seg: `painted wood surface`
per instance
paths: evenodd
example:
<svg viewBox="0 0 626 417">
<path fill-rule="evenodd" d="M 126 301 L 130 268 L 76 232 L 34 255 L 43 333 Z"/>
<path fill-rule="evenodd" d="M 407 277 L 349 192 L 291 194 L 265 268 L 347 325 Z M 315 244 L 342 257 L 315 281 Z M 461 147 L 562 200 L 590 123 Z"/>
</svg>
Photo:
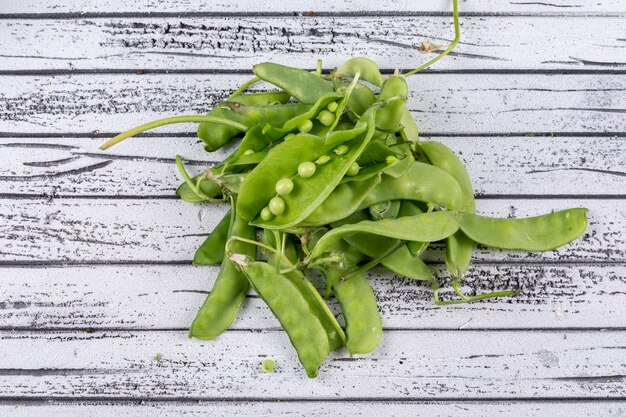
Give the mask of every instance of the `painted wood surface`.
<svg viewBox="0 0 626 417">
<path fill-rule="evenodd" d="M 0 151 L 3 155 L 3 163 L 0 167 L 0 195 L 63 197 L 174 197 L 174 191 L 183 180 L 175 165 L 174 156 L 179 153 L 185 159 L 188 170 L 195 173 L 222 160 L 233 150 L 232 145 L 212 154 L 207 154 L 194 137 L 159 137 L 134 138 L 106 151 L 97 149 L 106 139 L 99 137 L 12 137 L 0 138 Z M 565 196 L 570 195 L 617 196 L 626 194 L 626 172 L 624 165 L 626 142 L 623 137 L 529 137 L 424 137 L 442 142 L 456 151 L 466 165 L 476 193 L 480 196 L 513 195 L 534 196 Z"/>
<path fill-rule="evenodd" d="M 42 19 L 35 22 L 12 19 L 0 20 L 0 70 L 59 69 L 63 70 L 106 69 L 220 70 L 249 69 L 256 63 L 266 61 L 290 64 L 296 60 L 301 67 L 314 69 L 318 58 L 323 59 L 325 68 L 332 69 L 351 56 L 369 56 L 386 69 L 413 69 L 431 58 L 415 52 L 421 42 L 427 38 L 440 45 L 449 45 L 454 35 L 450 16 L 294 16 L 238 16 L 231 17 L 183 17 L 56 19 Z M 450 57 L 436 66 L 437 70 L 488 69 L 530 69 L 534 70 L 565 69 L 623 69 L 626 65 L 623 36 L 626 27 L 623 16 L 595 17 L 582 14 L 569 17 L 465 16 L 462 21 L 463 39 Z"/>
<path fill-rule="evenodd" d="M 308 398 L 331 400 L 341 398 L 419 399 L 458 398 L 470 399 L 507 398 L 622 398 L 626 388 L 626 364 L 623 360 L 626 347 L 626 333 L 622 331 L 559 331 L 543 332 L 521 331 L 386 331 L 376 352 L 352 358 L 342 351 L 330 355 L 316 379 L 306 379 L 284 331 L 245 330 L 228 332 L 212 342 L 189 341 L 185 332 L 176 331 L 134 332 L 109 331 L 92 333 L 62 332 L 0 332 L 1 343 L 11 354 L 0 355 L 0 397 L 48 397 L 59 399 L 67 397 L 132 398 L 256 399 Z M 270 357 L 277 362 L 275 372 L 267 374 L 261 370 L 261 361 Z"/>
<path fill-rule="evenodd" d="M 534 134 L 555 134 L 563 132 L 610 133 L 622 135 L 626 128 L 626 77 L 612 74 L 521 74 L 513 76 L 506 74 L 422 74 L 408 79 L 409 91 L 408 106 L 423 134 L 442 133 L 472 135 L 501 133 Z M 0 76 L 0 131 L 9 136 L 14 133 L 43 135 L 71 133 L 75 134 L 112 133 L 144 123 L 150 120 L 178 114 L 204 114 L 251 76 L 247 75 L 188 74 L 108 74 L 88 74 Z M 177 124 L 160 128 L 157 132 L 195 132 L 195 125 Z"/>
<path fill-rule="evenodd" d="M 185 0 L 175 2 L 103 0 L 98 2 L 23 0 L 0 5 L 0 322 L 0 416 L 273 415 L 403 415 L 622 416 L 626 412 L 624 306 L 626 270 L 625 70 L 624 5 L 620 0 L 538 2 L 482 0 L 461 3 L 463 38 L 454 54 L 411 80 L 409 105 L 425 139 L 441 140 L 460 154 L 474 181 L 479 210 L 485 214 L 520 217 L 572 206 L 589 206 L 590 226 L 582 239 L 553 253 L 535 254 L 478 249 L 463 289 L 470 294 L 512 288 L 523 291 L 516 297 L 443 308 L 432 305 L 430 288 L 375 268 L 370 275 L 386 329 L 381 347 L 371 355 L 349 358 L 346 352 L 334 353 L 314 382 L 304 377 L 285 335 L 260 299 L 250 293 L 234 328 L 214 342 L 188 341 L 185 329 L 213 283 L 218 268 L 189 265 L 195 248 L 225 212 L 223 207 L 195 206 L 175 200 L 173 190 L 180 182 L 172 159 L 179 152 L 194 172 L 223 158 L 230 148 L 206 155 L 195 138 L 194 125 L 172 126 L 101 153 L 96 147 L 112 134 L 151 119 L 182 113 L 202 114 L 250 77 L 250 65 L 266 59 L 312 68 L 319 56 L 328 70 L 348 56 L 359 54 L 375 58 L 385 70 L 409 69 L 429 58 L 413 51 L 424 37 L 444 45 L 452 38 L 450 2 L 292 1 L 288 4 L 263 0 L 237 2 Z M 443 281 L 447 280 L 440 247 L 425 254 L 431 270 Z M 275 374 L 262 374 L 259 362 L 268 356 L 278 361 Z M 333 300 L 330 307 L 343 319 Z"/>
<path fill-rule="evenodd" d="M 71 402 L 64 401 L 8 403 L 0 406 L 0 412 L 19 417 L 77 417 L 86 415 L 96 417 L 114 415 L 120 417 L 137 417 L 155 414 L 160 416 L 195 417 L 211 415 L 211 417 L 270 416 L 292 416 L 298 412 L 306 412 L 307 417 L 328 416 L 345 417 L 381 415 L 391 415 L 399 417 L 446 417 L 452 415 L 460 417 L 481 417 L 486 415 L 503 415 L 525 417 L 569 417 L 573 415 L 581 417 L 595 417 L 599 416 L 620 417 L 624 415 L 625 407 L 623 402 L 614 400 L 598 402 L 580 400 L 576 401 L 526 402 L 512 401 L 440 401 L 436 402 L 414 401 L 369 401 L 347 402 L 301 401 L 285 402 L 253 402 L 249 401 L 215 402 L 200 401 L 186 402 L 113 402 L 109 401 Z"/>
<path fill-rule="evenodd" d="M 136 0 L 132 5 L 122 0 L 104 0 L 97 2 L 85 2 L 81 0 L 57 0 L 53 3 L 42 0 L 24 0 L 17 2 L 9 2 L 0 10 L 0 15 L 27 14 L 31 17 L 42 15 L 70 13 L 78 16 L 90 13 L 115 14 L 138 13 L 146 14 L 173 13 L 183 14 L 204 13 L 208 15 L 219 14 L 248 14 L 261 15 L 265 13 L 304 14 L 311 11 L 316 14 L 323 13 L 352 13 L 359 15 L 370 13 L 379 14 L 400 12 L 405 13 L 446 13 L 450 8 L 450 2 L 446 0 L 432 0 L 424 2 L 415 2 L 404 0 L 397 0 L 382 2 L 369 0 L 356 2 L 348 0 L 294 0 L 284 3 L 268 0 L 249 0 L 231 1 L 219 0 L 208 2 L 201 0 L 180 0 L 176 2 L 156 2 L 152 0 Z M 561 16 L 592 13 L 605 14 L 624 14 L 623 3 L 619 0 L 605 0 L 589 2 L 574 0 L 553 0 L 549 2 L 482 0 L 461 3 L 462 10 L 471 13 L 515 13 L 552 14 Z"/>
<path fill-rule="evenodd" d="M 501 298 L 473 304 L 439 307 L 433 305 L 431 289 L 425 284 L 395 276 L 378 267 L 369 274 L 386 329 L 495 329 L 626 328 L 626 320 L 622 309 L 626 301 L 626 267 L 622 264 L 478 264 L 471 265 L 463 290 L 470 294 L 515 288 L 523 292 L 514 298 Z M 0 322 L 3 329 L 74 329 L 81 331 L 89 327 L 97 330 L 116 329 L 134 330 L 151 329 L 186 330 L 213 284 L 219 268 L 208 266 L 174 265 L 80 265 L 43 268 L 35 266 L 0 268 L 4 279 L 0 280 Z M 256 295 L 251 292 L 232 328 L 237 329 L 279 329 L 279 323 Z M 435 264 L 430 267 L 443 284 L 448 275 L 443 265 Z M 331 308 L 341 317 L 337 303 L 330 299 Z M 442 296 L 451 297 L 450 291 L 443 291 Z"/>
</svg>

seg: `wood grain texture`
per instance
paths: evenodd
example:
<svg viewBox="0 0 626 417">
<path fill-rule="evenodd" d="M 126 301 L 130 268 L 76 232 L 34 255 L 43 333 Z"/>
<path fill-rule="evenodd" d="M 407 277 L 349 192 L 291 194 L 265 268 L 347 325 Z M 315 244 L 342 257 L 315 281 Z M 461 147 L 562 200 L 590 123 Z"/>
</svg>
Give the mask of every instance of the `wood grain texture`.
<svg viewBox="0 0 626 417">
<path fill-rule="evenodd" d="M 0 358 L 0 398 L 50 397 L 56 399 L 73 397 L 235 399 L 349 399 L 353 398 L 414 399 L 461 398 L 465 399 L 512 398 L 622 398 L 626 388 L 626 364 L 623 360 L 626 347 L 626 331 L 560 331 L 556 332 L 502 331 L 385 331 L 380 347 L 373 354 L 351 358 L 344 352 L 333 353 L 323 366 L 317 379 L 306 380 L 285 333 L 281 331 L 246 331 L 228 332 L 211 342 L 189 341 L 185 332 L 111 332 L 89 334 L 70 332 L 0 332 L 4 348 Z M 264 374 L 260 365 L 264 358 L 273 358 L 277 364 L 274 373 Z"/>
<path fill-rule="evenodd" d="M 234 2 L 221 0 L 208 2 L 201 0 L 180 0 L 175 2 L 147 0 L 137 0 L 130 4 L 122 0 L 103 0 L 96 2 L 85 2 L 81 0 L 55 0 L 54 4 L 43 0 L 22 0 L 5 4 L 0 12 L 0 16 L 4 14 L 32 14 L 33 17 L 38 15 L 70 13 L 81 15 L 88 13 L 143 13 L 148 15 L 156 13 L 184 13 L 228 14 L 232 13 L 257 14 L 269 13 L 302 14 L 311 11 L 316 14 L 323 13 L 396 13 L 445 12 L 450 10 L 450 0 L 432 0 L 425 2 L 414 2 L 399 0 L 380 2 L 371 0 L 355 2 L 350 0 L 293 0 L 286 3 L 267 0 L 242 0 Z M 469 2 L 461 2 L 461 11 L 468 13 L 530 13 L 568 15 L 594 13 L 609 14 L 624 13 L 623 4 L 618 0 L 607 0 L 588 2 L 573 0 L 553 0 L 549 2 L 517 1 L 504 2 L 497 0 L 473 0 Z"/>
<path fill-rule="evenodd" d="M 0 195 L 67 197 L 83 196 L 98 197 L 112 196 L 173 197 L 175 188 L 183 181 L 174 163 L 174 154 L 181 154 L 188 162 L 188 170 L 193 173 L 200 172 L 207 166 L 222 160 L 233 150 L 232 146 L 208 155 L 196 138 L 187 137 L 162 137 L 134 138 L 106 151 L 97 149 L 105 140 L 101 138 L 68 137 L 52 138 L 10 138 L 0 138 Z M 623 162 L 626 158 L 626 141 L 622 138 L 594 137 L 422 137 L 423 140 L 433 139 L 444 143 L 453 149 L 465 163 L 477 195 L 624 195 L 626 188 L 626 173 Z"/>
<path fill-rule="evenodd" d="M 492 401 L 448 401 L 444 402 L 404 401 L 392 401 L 326 402 L 314 401 L 264 402 L 211 402 L 203 401 L 190 403 L 180 402 L 125 402 L 121 403 L 113 401 L 102 402 L 84 401 L 73 402 L 53 401 L 47 404 L 27 402 L 11 402 L 5 405 L 0 404 L 0 412 L 17 417 L 73 417 L 86 416 L 97 417 L 114 415 L 118 417 L 137 417 L 156 414 L 166 417 L 205 417 L 239 417 L 253 415 L 261 417 L 290 417 L 302 412 L 311 417 L 325 416 L 350 417 L 381 415 L 392 415 L 398 417 L 448 417 L 452 415 L 460 417 L 481 417 L 487 415 L 504 415 L 520 417 L 570 417 L 574 415 L 581 417 L 623 417 L 626 406 L 623 401 L 605 401 L 601 402 L 583 401 L 568 402 L 562 401 L 540 402 Z"/>
<path fill-rule="evenodd" d="M 521 295 L 459 306 L 438 307 L 433 304 L 431 290 L 425 284 L 397 277 L 381 268 L 376 268 L 369 274 L 383 319 L 383 326 L 388 329 L 517 329 L 600 328 L 626 328 L 626 318 L 622 312 L 626 299 L 626 265 L 575 265 L 559 264 L 495 265 L 473 264 L 469 270 L 463 290 L 469 294 L 514 288 L 522 291 Z M 97 266 L 0 268 L 0 329 L 75 329 L 81 331 L 90 326 L 98 331 L 108 329 L 157 329 L 186 330 L 213 284 L 218 268 L 181 265 Z M 233 326 L 237 329 L 279 329 L 280 325 L 260 298 L 251 292 Z M 448 275 L 443 265 L 431 265 L 432 270 L 443 284 Z M 340 309 L 332 298 L 329 303 L 341 321 Z M 444 290 L 441 295 L 448 297 L 452 291 Z M 313 280 L 321 288 L 321 278 Z"/>
<path fill-rule="evenodd" d="M 522 135 L 539 132 L 622 132 L 626 130 L 626 77 L 612 74 L 583 75 L 537 74 L 421 74 L 410 78 L 408 106 L 423 134 L 436 132 L 472 134 L 512 132 Z M 115 132 L 141 124 L 154 119 L 180 114 L 204 114 L 247 79 L 249 75 L 173 74 L 73 74 L 75 75 L 0 76 L 0 132 L 14 132 L 36 134 Z M 160 128 L 157 132 L 195 132 L 195 125 L 179 124 Z"/>
<path fill-rule="evenodd" d="M 431 58 L 416 52 L 420 43 L 427 38 L 440 45 L 449 45 L 454 35 L 450 16 L 376 16 L 372 17 L 298 16 L 240 16 L 231 17 L 207 17 L 95 18 L 70 20 L 44 19 L 33 21 L 17 19 L 0 20 L 0 71 L 44 69 L 50 70 L 101 69 L 196 69 L 207 70 L 250 69 L 256 63 L 270 61 L 314 69 L 318 58 L 324 59 L 324 68 L 331 69 L 350 57 L 365 55 L 375 60 L 382 68 L 414 69 Z M 623 17 L 592 17 L 581 15 L 567 18 L 557 17 L 541 17 L 465 16 L 462 20 L 462 41 L 448 58 L 437 63 L 435 70 L 490 69 L 530 69 L 534 71 L 554 69 L 625 69 L 626 63 Z"/>
<path fill-rule="evenodd" d="M 0 206 L 0 263 L 57 262 L 103 263 L 112 262 L 189 262 L 196 249 L 221 218 L 227 209 L 224 205 L 194 205 L 177 200 L 102 200 L 80 199 L 58 200 L 24 199 L 25 200 L 4 200 Z M 474 254 L 478 261 L 555 262 L 623 262 L 626 258 L 626 237 L 623 232 L 626 224 L 626 207 L 621 200 L 493 200 L 485 199 L 478 202 L 477 209 L 480 214 L 497 217 L 524 217 L 548 213 L 553 210 L 575 207 L 589 207 L 589 225 L 584 235 L 575 241 L 554 251 L 536 253 L 479 248 Z M 428 261 L 442 261 L 442 249 L 433 249 L 424 255 Z"/>
</svg>

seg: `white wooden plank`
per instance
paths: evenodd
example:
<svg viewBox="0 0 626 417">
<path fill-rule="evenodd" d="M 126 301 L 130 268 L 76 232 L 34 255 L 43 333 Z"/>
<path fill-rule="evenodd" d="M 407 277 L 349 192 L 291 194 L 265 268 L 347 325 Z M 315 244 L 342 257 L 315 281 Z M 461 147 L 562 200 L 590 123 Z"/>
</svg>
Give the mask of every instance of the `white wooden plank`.
<svg viewBox="0 0 626 417">
<path fill-rule="evenodd" d="M 460 401 L 433 402 L 415 401 L 370 401 L 348 402 L 338 401 L 328 402 L 312 401 L 267 402 L 209 402 L 203 401 L 190 403 L 182 402 L 128 402 L 124 403 L 108 402 L 51 402 L 47 404 L 22 402 L 0 404 L 0 412 L 16 417 L 68 417 L 91 416 L 143 417 L 149 415 L 188 417 L 210 416 L 215 417 L 240 417 L 252 415 L 262 417 L 284 417 L 305 414 L 311 417 L 331 416 L 336 417 L 354 417 L 361 416 L 370 417 L 374 415 L 404 417 L 448 417 L 452 415 L 460 417 L 479 417 L 487 415 L 504 415 L 520 417 L 570 417 L 574 415 L 580 417 L 612 416 L 617 417 L 623 415 L 624 403 L 620 401 L 604 401 L 600 402 L 586 401 L 567 402 L 563 401 L 544 402 Z"/>
<path fill-rule="evenodd" d="M 307 380 L 283 331 L 230 331 L 211 342 L 190 341 L 184 332 L 108 332 L 91 334 L 68 332 L 1 332 L 0 398 L 52 397 L 58 399 L 71 397 L 178 398 L 213 399 L 297 399 L 301 398 L 332 399 L 342 398 L 421 399 L 455 398 L 474 399 L 503 398 L 622 398 L 626 388 L 624 353 L 626 346 L 626 331 L 561 331 L 557 332 L 499 331 L 385 331 L 380 347 L 371 354 L 349 358 L 345 352 L 333 353 L 323 366 L 317 379 Z M 276 360 L 275 372 L 268 374 L 262 372 L 260 364 L 265 357 Z"/>
<path fill-rule="evenodd" d="M 50 200 L 34 199 L 0 200 L 0 263 L 44 261 L 69 262 L 112 262 L 143 261 L 158 262 L 189 261 L 196 249 L 225 213 L 226 205 L 191 204 L 177 200 L 132 200 L 56 199 Z M 622 200 L 491 200 L 485 199 L 477 202 L 478 213 L 498 217 L 523 217 L 548 213 L 553 210 L 575 207 L 590 208 L 588 229 L 581 238 L 557 250 L 539 253 L 502 251 L 480 247 L 475 253 L 476 260 L 534 262 L 546 260 L 568 262 L 608 261 L 617 262 L 626 260 L 626 206 Z M 425 255 L 426 259 L 441 261 L 442 251 L 434 250 Z"/>
<path fill-rule="evenodd" d="M 533 329 L 626 327 L 626 318 L 622 311 L 626 301 L 626 265 L 486 265 L 474 264 L 469 270 L 463 291 L 481 293 L 509 288 L 522 289 L 522 294 L 513 298 L 502 298 L 466 305 L 438 307 L 433 304 L 431 290 L 423 284 L 395 277 L 380 267 L 370 273 L 370 282 L 376 293 L 385 328 L 424 329 Z M 104 329 L 186 329 L 212 286 L 218 267 L 170 266 L 140 265 L 135 266 L 25 267 L 18 268 L 0 267 L 0 326 L 4 328 L 72 328 L 82 330 L 90 326 L 98 331 Z M 251 293 L 233 326 L 237 329 L 277 329 L 280 325 L 261 300 Z M 433 265 L 433 272 L 443 282 L 448 275 L 443 265 Z M 333 298 L 328 302 L 341 319 L 340 310 Z"/>
<path fill-rule="evenodd" d="M 137 0 L 131 4 L 121 0 L 103 0 L 96 2 L 86 2 L 82 0 L 57 0 L 52 4 L 43 0 L 23 0 L 5 3 L 0 14 L 30 14 L 34 15 L 72 13 L 80 14 L 91 13 L 150 13 L 205 13 L 209 14 L 218 13 L 305 13 L 311 10 L 314 14 L 347 12 L 362 13 L 387 13 L 392 12 L 409 13 L 450 11 L 451 5 L 450 0 L 433 0 L 425 2 L 414 2 L 403 0 L 383 2 L 368 0 L 357 1 L 343 0 L 293 0 L 288 3 L 265 0 L 242 0 L 234 2 L 222 0 L 208 2 L 200 0 L 180 0 L 175 2 L 163 1 Z M 545 13 L 562 15 L 596 13 L 624 13 L 623 4 L 618 0 L 606 0 L 590 2 L 584 2 L 573 0 L 553 0 L 549 2 L 534 2 L 516 1 L 504 2 L 496 0 L 474 0 L 470 2 L 461 2 L 460 7 L 463 13 Z"/>
<path fill-rule="evenodd" d="M 435 132 L 458 133 L 542 132 L 620 132 L 626 130 L 624 112 L 626 108 L 626 77 L 612 74 L 600 75 L 521 74 L 513 76 L 506 74 L 422 74 L 409 79 L 410 95 L 407 103 L 424 134 Z M 17 132 L 25 134 L 114 132 L 141 124 L 153 119 L 179 114 L 196 114 L 206 112 L 249 77 L 245 75 L 175 74 L 76 74 L 51 76 L 0 76 L 0 132 Z M 195 132 L 195 126 L 178 124 L 160 128 L 157 132 Z"/>
<path fill-rule="evenodd" d="M 369 56 L 383 68 L 413 69 L 432 58 L 418 53 L 418 45 L 427 38 L 438 44 L 447 45 L 453 38 L 452 20 L 450 16 L 382 16 L 364 17 L 324 16 L 302 17 L 283 16 L 187 17 L 174 16 L 145 18 L 95 18 L 71 20 L 39 19 L 35 21 L 16 19 L 0 20 L 0 69 L 8 71 L 42 69 L 51 70 L 100 69 L 248 69 L 258 62 L 270 61 L 314 69 L 318 58 L 324 59 L 324 68 L 332 69 L 351 56 Z M 537 70 L 560 69 L 622 69 L 626 63 L 623 35 L 626 28 L 621 17 L 591 17 L 583 15 L 572 17 L 540 17 L 466 16 L 462 18 L 462 40 L 453 53 L 433 68 L 439 70 L 482 69 L 528 69 Z"/>
<path fill-rule="evenodd" d="M 131 139 L 105 152 L 98 149 L 105 139 L 100 138 L 36 138 L 0 138 L 0 194 L 60 196 L 173 196 L 174 190 L 182 181 L 174 162 L 174 154 L 180 154 L 191 162 L 188 166 L 189 172 L 199 172 L 206 166 L 222 160 L 232 151 L 232 147 L 208 155 L 194 137 L 156 137 Z M 622 138 L 594 137 L 432 137 L 454 149 L 466 165 L 474 184 L 475 192 L 480 195 L 512 194 L 525 195 L 623 195 L 626 188 L 626 175 L 623 171 L 623 162 L 626 158 L 626 142 Z"/>
</svg>

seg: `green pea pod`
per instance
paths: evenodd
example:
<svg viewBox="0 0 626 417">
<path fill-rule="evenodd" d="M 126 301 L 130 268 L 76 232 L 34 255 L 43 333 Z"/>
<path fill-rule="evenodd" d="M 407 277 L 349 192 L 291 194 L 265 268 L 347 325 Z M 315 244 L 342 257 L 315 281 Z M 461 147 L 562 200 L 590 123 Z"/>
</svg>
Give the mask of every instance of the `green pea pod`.
<svg viewBox="0 0 626 417">
<path fill-rule="evenodd" d="M 243 273 L 239 271 L 228 257 L 224 257 L 221 266 L 220 271 L 211 291 L 196 316 L 190 327 L 189 336 L 204 340 L 212 340 L 227 329 L 232 323 L 249 289 L 249 283 Z M 249 226 L 247 222 L 233 212 L 229 236 L 235 235 L 249 239 L 256 239 L 254 227 Z M 236 240 L 231 246 L 232 250 L 250 257 L 256 257 L 256 246 Z"/>
<path fill-rule="evenodd" d="M 300 224 L 303 226 L 322 226 L 344 218 L 356 211 L 360 203 L 367 195 L 380 181 L 380 176 L 373 176 L 373 177 L 357 181 L 348 182 L 338 185 L 318 207 L 305 219 Z"/>
<path fill-rule="evenodd" d="M 281 174 L 287 177 L 292 173 L 293 189 L 289 194 L 281 196 L 285 208 L 284 212 L 269 220 L 264 220 L 258 217 L 252 223 L 262 228 L 279 229 L 285 228 L 298 224 L 309 216 L 328 196 L 336 187 L 351 166 L 358 158 L 371 139 L 374 130 L 373 123 L 368 123 L 368 131 L 346 144 L 347 150 L 339 154 L 330 150 L 326 144 L 315 139 L 307 140 L 299 139 L 285 142 L 272 150 L 266 159 L 251 172 L 242 187 L 242 195 L 248 179 L 255 175 L 254 187 L 249 189 L 251 193 L 257 193 L 257 197 L 254 201 L 246 200 L 246 205 L 254 207 L 258 213 L 271 198 L 271 190 Z M 317 153 L 317 158 L 324 156 L 327 160 L 319 165 L 313 176 L 309 178 L 294 175 L 298 165 L 302 162 L 316 160 L 310 157 L 310 152 Z M 282 160 L 286 158 L 290 161 L 276 162 L 282 166 L 295 163 L 295 167 L 288 169 L 280 169 L 273 163 L 277 158 Z M 263 201 L 259 195 L 265 191 L 270 188 L 269 198 Z M 371 113 L 367 114 L 363 117 L 372 120 L 376 109 L 372 109 Z M 284 152 L 285 145 L 289 145 L 290 152 Z M 252 211 L 251 207 L 244 207 L 248 214 Z M 258 179 L 260 172 L 263 178 Z M 281 152 L 275 152 L 281 147 Z M 270 158 L 273 153 L 275 158 Z"/>
<path fill-rule="evenodd" d="M 463 201 L 461 210 L 468 213 L 475 213 L 475 203 L 472 185 L 468 174 L 463 164 L 458 158 L 454 152 L 442 143 L 434 141 L 422 142 L 420 146 L 426 156 L 433 165 L 442 169 L 455 178 L 459 185 L 463 196 Z M 465 235 L 462 231 L 459 231 L 448 238 L 446 243 L 445 262 L 448 269 L 454 279 L 461 279 L 466 272 L 470 263 L 475 243 Z"/>
<path fill-rule="evenodd" d="M 187 202 L 196 203 L 205 202 L 206 200 L 193 191 L 191 187 L 185 181 L 177 188 L 176 193 L 182 200 Z M 222 187 L 218 184 L 209 180 L 205 180 L 200 183 L 200 191 L 205 195 L 210 198 L 214 198 L 222 194 Z M 205 173 L 202 173 L 191 179 L 195 182 L 200 177 L 205 175 Z"/>
<path fill-rule="evenodd" d="M 361 119 L 355 123 L 354 127 L 349 129 L 343 130 L 336 130 L 328 132 L 325 137 L 325 145 L 329 147 L 333 147 L 337 146 L 354 139 L 360 135 L 368 131 L 368 124 L 366 120 Z"/>
<path fill-rule="evenodd" d="M 405 141 L 409 141 L 414 143 L 418 142 L 419 138 L 419 130 L 406 105 L 402 109 L 402 114 L 400 122 L 401 127 L 400 133 Z"/>
<path fill-rule="evenodd" d="M 291 281 L 306 301 L 310 310 L 318 319 L 324 328 L 328 336 L 330 350 L 333 351 L 338 349 L 346 344 L 346 337 L 343 330 L 330 310 L 313 285 L 304 277 L 295 272 L 290 272 L 282 275 Z M 294 263 L 298 262 L 298 257 L 295 246 L 290 239 L 285 246 L 285 252 L 287 257 Z M 276 242 L 273 234 L 270 230 L 265 230 L 262 236 L 262 241 L 276 248 Z M 275 262 L 275 254 L 271 253 L 268 256 L 268 263 L 272 266 Z M 291 265 L 282 264 L 282 267 L 286 268 Z"/>
<path fill-rule="evenodd" d="M 390 99 L 395 99 L 387 103 L 382 107 L 377 114 L 376 121 L 376 128 L 381 131 L 386 132 L 393 132 L 397 131 L 401 128 L 400 124 L 403 114 L 403 110 L 406 106 L 406 101 L 408 94 L 408 86 L 403 76 L 390 76 L 384 83 L 378 98 L 378 102 Z"/>
<path fill-rule="evenodd" d="M 339 66 L 333 74 L 337 77 L 354 77 L 358 72 L 360 79 L 361 79 L 369 82 L 378 87 L 382 86 L 384 81 L 377 64 L 373 61 L 364 57 L 356 57 L 349 59 Z"/>
<path fill-rule="evenodd" d="M 350 234 L 362 232 L 407 241 L 431 242 L 441 240 L 453 234 L 459 227 L 454 213 L 443 211 L 426 213 L 394 219 L 388 219 L 377 221 L 362 221 L 356 224 L 346 224 L 328 232 L 320 239 L 309 255 L 308 259 L 314 259 L 322 255 L 336 241 Z"/>
<path fill-rule="evenodd" d="M 230 209 L 197 250 L 194 257 L 193 262 L 194 265 L 213 265 L 221 263 L 224 258 L 226 241 L 228 240 L 230 224 L 232 215 Z"/>
<path fill-rule="evenodd" d="M 341 306 L 346 325 L 347 343 L 346 345 L 350 354 L 364 354 L 372 352 L 378 345 L 382 336 L 382 321 L 378 309 L 375 295 L 366 277 L 362 274 L 355 274 L 348 279 L 342 280 L 336 275 L 332 280 L 332 290 Z"/>
<path fill-rule="evenodd" d="M 291 119 L 297 115 L 307 111 L 312 107 L 308 104 L 293 103 L 274 105 L 253 105 L 243 104 L 236 101 L 219 103 L 209 114 L 210 115 L 243 124 L 249 128 L 257 124 L 279 126 L 283 125 L 287 120 Z M 220 148 L 240 133 L 240 131 L 230 127 L 215 123 L 201 123 L 198 129 L 198 136 L 205 144 L 205 149 L 210 152 Z M 237 96 L 236 99 L 242 96 Z"/>
<path fill-rule="evenodd" d="M 408 142 L 400 143 L 389 147 L 395 152 L 398 160 L 393 164 L 387 167 L 383 172 L 385 174 L 395 178 L 398 178 L 404 175 L 411 167 L 415 159 L 411 150 Z"/>
<path fill-rule="evenodd" d="M 298 100 L 303 103 L 314 103 L 320 98 L 326 94 L 333 92 L 332 84 L 316 74 L 297 68 L 290 67 L 278 64 L 266 62 L 254 65 L 253 70 L 254 74 L 261 79 L 274 85 L 282 89 Z"/>
<path fill-rule="evenodd" d="M 504 249 L 534 251 L 542 251 L 553 250 L 574 240 L 583 234 L 587 226 L 586 208 L 573 208 L 535 217 L 516 219 L 509 218 L 503 219 L 491 218 L 468 213 L 461 213 L 457 215 L 460 228 L 469 238 L 478 243 L 486 246 Z"/>
<path fill-rule="evenodd" d="M 442 169 L 424 163 L 414 162 L 406 172 L 400 177 L 383 176 L 381 183 L 370 192 L 359 207 L 365 208 L 382 201 L 393 200 L 410 200 L 427 202 L 456 211 L 462 207 L 462 193 L 456 180 Z"/>
<path fill-rule="evenodd" d="M 325 330 L 318 318 L 310 309 L 308 302 L 293 282 L 277 272 L 275 267 L 264 262 L 252 262 L 236 258 L 238 264 L 258 294 L 267 304 L 270 309 L 281 323 L 297 353 L 300 361 L 309 377 L 313 378 L 317 376 L 319 368 L 330 352 L 329 340 Z"/>
<path fill-rule="evenodd" d="M 220 172 L 226 167 L 237 162 L 237 160 L 249 152 L 256 153 L 265 150 L 272 142 L 270 138 L 263 133 L 263 126 L 259 124 L 252 127 L 247 131 L 240 144 L 236 150 L 223 161 L 212 169 L 216 173 Z"/>
<path fill-rule="evenodd" d="M 370 107 L 376 102 L 376 97 L 374 93 L 366 86 L 360 83 L 356 83 L 356 84 L 350 95 L 347 100 L 346 107 L 353 112 L 358 116 L 361 116 Z"/>
<path fill-rule="evenodd" d="M 414 202 L 406 200 L 408 201 L 402 201 L 399 213 L 400 217 L 417 215 L 423 213 L 423 212 Z M 418 256 L 429 246 L 430 242 L 407 242 L 407 248 L 410 254 L 414 257 Z"/>
</svg>

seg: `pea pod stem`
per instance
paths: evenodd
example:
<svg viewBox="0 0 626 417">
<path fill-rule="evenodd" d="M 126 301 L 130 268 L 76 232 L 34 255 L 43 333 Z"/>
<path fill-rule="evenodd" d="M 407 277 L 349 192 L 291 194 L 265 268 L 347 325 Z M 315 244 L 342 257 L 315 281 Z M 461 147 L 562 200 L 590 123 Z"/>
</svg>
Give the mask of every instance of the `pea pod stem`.
<svg viewBox="0 0 626 417">
<path fill-rule="evenodd" d="M 194 115 L 190 115 L 188 116 L 175 116 L 157 120 L 135 127 L 120 134 L 112 138 L 100 147 L 101 150 L 105 150 L 118 143 L 137 134 L 159 127 L 171 124 L 182 123 L 199 123 L 203 122 L 220 124 L 234 128 L 244 132 L 248 131 L 248 127 L 243 124 L 226 119 L 212 116 Z"/>
<path fill-rule="evenodd" d="M 453 16 L 455 33 L 455 37 L 452 43 L 440 54 L 436 57 L 419 67 L 403 75 L 407 77 L 416 73 L 417 73 L 433 64 L 451 52 L 456 46 L 460 40 L 460 29 L 458 7 L 458 0 L 453 0 Z"/>
<path fill-rule="evenodd" d="M 251 79 L 243 84 L 228 97 L 229 100 L 240 95 L 245 91 L 252 85 L 260 81 L 260 78 L 259 78 L 255 76 L 255 77 Z"/>
<path fill-rule="evenodd" d="M 452 287 L 461 299 L 455 300 L 441 300 L 439 297 L 439 285 L 434 279 L 432 285 L 433 287 L 435 304 L 441 306 L 447 305 L 462 304 L 482 300 L 501 297 L 518 295 L 521 291 L 515 290 L 496 291 L 489 293 L 466 297 L 460 290 L 458 282 L 452 283 Z"/>
<path fill-rule="evenodd" d="M 350 271 L 345 275 L 345 279 L 348 279 L 353 276 L 364 273 L 380 263 L 382 260 L 401 246 L 402 246 L 403 242 L 399 242 L 394 245 L 392 245 L 375 258 L 371 260 L 362 266 L 357 268 L 352 271 Z"/>
<path fill-rule="evenodd" d="M 176 163 L 179 171 L 185 182 L 191 189 L 196 195 L 205 201 L 210 201 L 217 200 L 210 197 L 205 194 L 201 191 L 199 186 L 201 182 L 200 179 L 198 181 L 194 182 L 189 175 L 186 170 L 183 164 L 182 159 L 180 155 L 176 155 Z"/>
</svg>

